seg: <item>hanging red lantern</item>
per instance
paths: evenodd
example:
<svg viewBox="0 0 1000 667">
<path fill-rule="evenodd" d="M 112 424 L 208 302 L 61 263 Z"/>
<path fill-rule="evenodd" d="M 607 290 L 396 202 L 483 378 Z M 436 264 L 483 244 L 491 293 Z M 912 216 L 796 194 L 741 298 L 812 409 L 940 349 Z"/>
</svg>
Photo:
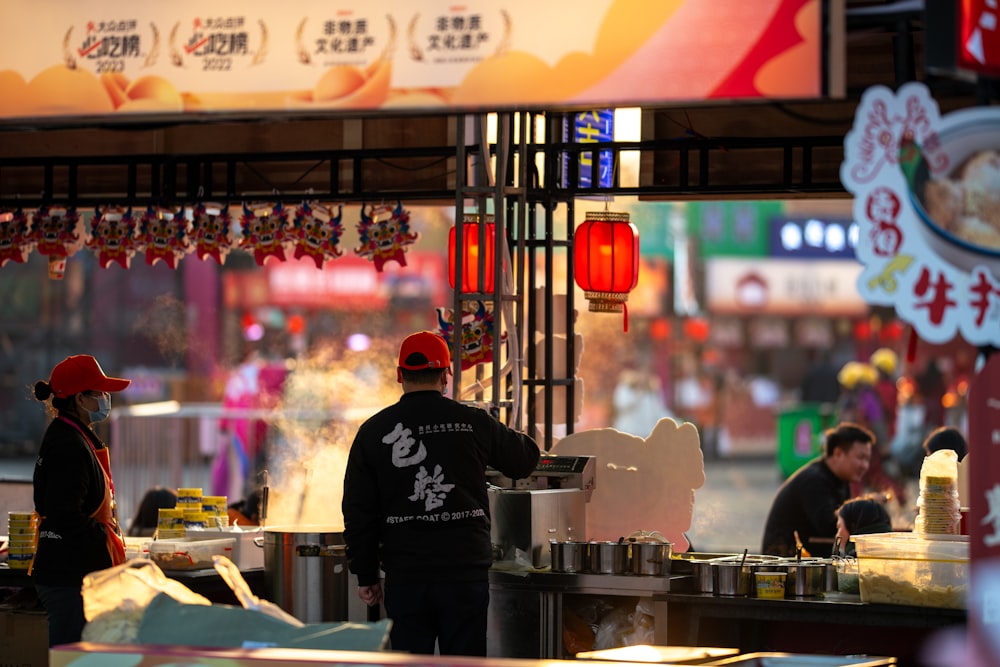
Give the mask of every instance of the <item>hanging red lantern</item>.
<svg viewBox="0 0 1000 667">
<path fill-rule="evenodd" d="M 872 328 L 871 323 L 867 320 L 860 320 L 855 323 L 853 332 L 855 341 L 862 342 L 869 340 L 872 335 Z"/>
<path fill-rule="evenodd" d="M 584 291 L 591 312 L 625 312 L 625 332 L 628 328 L 627 310 L 625 304 L 629 293 L 638 284 L 639 252 L 639 234 L 626 213 L 604 211 L 600 212 L 587 212 L 585 221 L 577 228 L 574 237 L 574 276 L 576 284 Z"/>
<path fill-rule="evenodd" d="M 898 320 L 893 320 L 885 325 L 880 332 L 880 341 L 891 343 L 897 342 L 901 339 L 905 329 L 904 324 Z"/>
<path fill-rule="evenodd" d="M 683 327 L 684 333 L 686 337 L 699 343 L 703 343 L 708 339 L 710 332 L 710 326 L 708 321 L 699 317 L 692 317 L 685 321 Z"/>
<path fill-rule="evenodd" d="M 463 216 L 462 248 L 462 292 L 480 292 L 491 293 L 494 289 L 495 227 L 492 215 L 487 215 L 481 224 L 479 215 L 471 214 Z M 448 258 L 448 276 L 450 287 L 455 288 L 456 240 L 456 225 L 449 231 Z M 484 258 L 484 278 L 481 290 L 478 278 L 479 258 L 481 254 Z M 483 249 L 480 248 L 480 225 L 485 227 L 484 233 L 485 237 Z"/>
</svg>

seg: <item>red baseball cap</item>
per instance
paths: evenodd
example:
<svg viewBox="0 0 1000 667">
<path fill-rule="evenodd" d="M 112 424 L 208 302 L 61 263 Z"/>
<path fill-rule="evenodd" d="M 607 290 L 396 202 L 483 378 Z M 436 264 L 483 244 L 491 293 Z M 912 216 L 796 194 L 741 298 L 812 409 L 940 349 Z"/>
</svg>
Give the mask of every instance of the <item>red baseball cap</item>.
<svg viewBox="0 0 1000 667">
<path fill-rule="evenodd" d="M 420 370 L 434 368 L 450 368 L 450 351 L 447 343 L 443 337 L 430 331 L 423 331 L 407 336 L 402 342 L 399 354 L 399 367 L 408 370 Z"/>
<path fill-rule="evenodd" d="M 49 381 L 53 394 L 61 399 L 85 391 L 116 392 L 123 390 L 130 384 L 130 380 L 106 376 L 95 358 L 89 355 L 72 355 L 60 362 L 53 368 Z"/>
</svg>

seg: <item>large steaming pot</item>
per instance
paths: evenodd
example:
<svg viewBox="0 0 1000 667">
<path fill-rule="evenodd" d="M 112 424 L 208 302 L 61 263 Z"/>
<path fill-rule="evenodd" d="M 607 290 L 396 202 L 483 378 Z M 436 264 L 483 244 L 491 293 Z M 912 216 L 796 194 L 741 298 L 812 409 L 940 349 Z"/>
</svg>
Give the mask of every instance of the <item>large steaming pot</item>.
<svg viewBox="0 0 1000 667">
<path fill-rule="evenodd" d="M 326 526 L 304 525 L 300 526 L 276 526 L 264 528 L 263 542 L 265 575 L 265 586 L 270 600 L 304 623 L 348 621 L 348 570 L 343 533 Z"/>
</svg>

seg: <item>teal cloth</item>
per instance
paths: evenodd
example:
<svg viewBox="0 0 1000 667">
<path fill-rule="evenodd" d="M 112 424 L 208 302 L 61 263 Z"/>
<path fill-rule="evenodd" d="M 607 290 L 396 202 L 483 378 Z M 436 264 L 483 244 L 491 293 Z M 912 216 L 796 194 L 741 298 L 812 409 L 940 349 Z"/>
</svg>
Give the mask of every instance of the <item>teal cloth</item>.
<svg viewBox="0 0 1000 667">
<path fill-rule="evenodd" d="M 296 627 L 257 611 L 226 605 L 199 605 L 183 604 L 161 593 L 153 599 L 143 614 L 136 641 L 140 644 L 157 644 L 227 648 L 256 647 L 296 648 L 322 650 L 383 651 L 387 644 L 392 621 L 385 619 L 372 623 L 319 623 Z"/>
</svg>

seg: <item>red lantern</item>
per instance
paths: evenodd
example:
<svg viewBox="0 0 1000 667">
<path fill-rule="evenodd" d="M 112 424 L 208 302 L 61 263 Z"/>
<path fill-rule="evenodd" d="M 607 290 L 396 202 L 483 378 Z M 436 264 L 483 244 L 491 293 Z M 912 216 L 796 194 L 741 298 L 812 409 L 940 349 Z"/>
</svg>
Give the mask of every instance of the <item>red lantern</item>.
<svg viewBox="0 0 1000 667">
<path fill-rule="evenodd" d="M 495 226 L 492 215 L 485 216 L 485 222 L 481 223 L 478 215 L 471 214 L 463 216 L 462 271 L 462 291 L 491 293 L 494 289 Z M 456 238 L 456 227 L 452 226 L 449 234 L 448 257 L 448 276 L 450 287 L 455 288 Z M 481 253 L 484 257 L 484 283 L 481 289 L 478 281 L 479 259 Z M 485 225 L 485 246 L 480 250 L 480 224 Z"/>
<path fill-rule="evenodd" d="M 872 334 L 872 328 L 871 323 L 867 320 L 858 320 L 854 326 L 854 337 L 856 341 L 861 342 L 869 340 Z"/>
<path fill-rule="evenodd" d="M 577 285 L 584 290 L 591 312 L 625 312 L 625 331 L 628 330 L 627 310 L 625 305 L 630 291 L 637 285 L 639 262 L 639 234 L 626 213 L 604 211 L 600 212 L 588 212 L 585 220 L 577 229 L 574 236 L 574 277 Z"/>
<path fill-rule="evenodd" d="M 703 343 L 708 339 L 710 332 L 710 326 L 708 321 L 702 318 L 693 317 L 684 321 L 684 330 L 685 336 L 699 343 Z"/>
</svg>

